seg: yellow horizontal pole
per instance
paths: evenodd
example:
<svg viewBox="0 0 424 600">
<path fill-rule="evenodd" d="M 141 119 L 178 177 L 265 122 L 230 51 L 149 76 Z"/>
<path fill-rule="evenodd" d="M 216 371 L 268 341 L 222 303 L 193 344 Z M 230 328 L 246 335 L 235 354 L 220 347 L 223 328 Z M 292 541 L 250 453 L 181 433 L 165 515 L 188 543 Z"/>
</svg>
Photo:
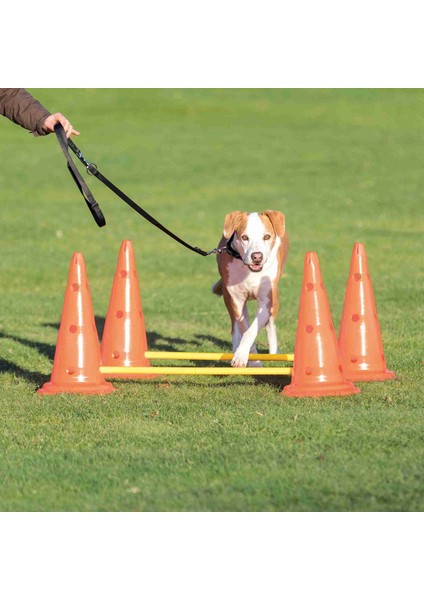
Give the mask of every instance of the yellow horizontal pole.
<svg viewBox="0 0 424 600">
<path fill-rule="evenodd" d="M 153 375 L 227 375 L 231 376 L 244 375 L 272 375 L 276 376 L 281 375 L 291 375 L 293 370 L 291 367 L 266 367 L 262 368 L 254 367 L 237 368 L 229 367 L 120 367 L 100 366 L 100 373 L 111 376 L 115 374 L 119 374 L 136 375 L 140 374 Z"/>
<path fill-rule="evenodd" d="M 154 351 L 146 351 L 144 355 L 147 359 L 168 360 L 185 360 L 224 361 L 231 361 L 234 355 L 231 353 L 218 353 L 196 352 L 176 352 Z M 294 358 L 294 354 L 249 354 L 249 360 L 274 361 L 282 361 L 293 362 Z"/>
</svg>

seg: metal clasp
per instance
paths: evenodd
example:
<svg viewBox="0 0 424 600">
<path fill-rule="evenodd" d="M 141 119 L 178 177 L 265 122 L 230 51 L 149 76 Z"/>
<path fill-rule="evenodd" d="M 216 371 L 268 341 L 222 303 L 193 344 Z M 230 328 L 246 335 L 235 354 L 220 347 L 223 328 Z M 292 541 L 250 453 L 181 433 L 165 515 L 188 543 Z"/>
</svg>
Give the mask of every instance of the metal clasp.
<svg viewBox="0 0 424 600">
<path fill-rule="evenodd" d="M 87 163 L 86 167 L 87 173 L 88 175 L 93 176 L 93 173 L 91 173 L 90 168 L 90 167 L 94 167 L 97 172 L 97 164 L 95 163 Z"/>
</svg>

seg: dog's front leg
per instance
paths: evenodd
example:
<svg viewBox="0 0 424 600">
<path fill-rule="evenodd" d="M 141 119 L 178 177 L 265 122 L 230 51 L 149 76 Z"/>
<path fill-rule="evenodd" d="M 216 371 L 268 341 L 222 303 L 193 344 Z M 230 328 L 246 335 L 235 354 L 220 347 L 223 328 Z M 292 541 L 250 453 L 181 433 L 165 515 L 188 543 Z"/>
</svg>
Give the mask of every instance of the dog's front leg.
<svg viewBox="0 0 424 600">
<path fill-rule="evenodd" d="M 260 303 L 254 319 L 251 324 L 242 336 L 241 341 L 236 351 L 235 351 L 233 359 L 231 363 L 233 367 L 244 367 L 247 365 L 249 353 L 252 348 L 256 349 L 255 345 L 255 341 L 259 332 L 268 322 L 270 317 L 269 304 L 265 301 Z M 260 367 L 260 363 L 256 365 Z"/>
<path fill-rule="evenodd" d="M 243 336 L 249 327 L 249 318 L 246 303 L 247 299 L 245 295 L 237 290 L 229 290 L 224 288 L 223 292 L 225 303 L 231 319 L 232 347 L 234 354 L 239 346 Z"/>
<path fill-rule="evenodd" d="M 249 318 L 246 301 L 243 305 L 240 301 L 237 307 L 237 312 L 234 316 L 232 326 L 232 344 L 233 354 L 237 350 L 239 346 L 244 333 L 246 332 L 249 327 Z"/>
<path fill-rule="evenodd" d="M 266 326 L 267 337 L 268 341 L 269 351 L 270 354 L 278 354 L 279 352 L 277 337 L 276 327 L 275 320 L 273 316 L 271 316 Z"/>
<path fill-rule="evenodd" d="M 278 288 L 275 281 L 273 286 L 272 286 L 270 298 L 271 299 L 272 309 L 270 317 L 268 322 L 266 325 L 266 330 L 268 342 L 269 352 L 271 354 L 278 354 L 279 352 L 275 319 L 276 319 L 279 309 L 279 293 Z"/>
</svg>

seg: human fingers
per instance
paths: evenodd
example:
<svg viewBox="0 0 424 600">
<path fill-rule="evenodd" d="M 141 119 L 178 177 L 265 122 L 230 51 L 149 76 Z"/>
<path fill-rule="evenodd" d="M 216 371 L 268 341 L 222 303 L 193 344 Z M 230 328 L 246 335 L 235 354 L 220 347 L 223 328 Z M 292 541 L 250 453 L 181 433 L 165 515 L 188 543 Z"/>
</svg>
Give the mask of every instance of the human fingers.
<svg viewBox="0 0 424 600">
<path fill-rule="evenodd" d="M 80 132 L 73 128 L 72 124 L 69 121 L 65 116 L 60 113 L 57 113 L 53 116 L 56 118 L 56 122 L 57 122 L 61 123 L 65 131 L 66 135 L 67 139 L 68 138 L 72 135 L 80 135 Z"/>
<path fill-rule="evenodd" d="M 58 113 L 54 116 L 57 118 L 57 122 L 61 123 L 65 131 L 67 139 L 68 138 L 69 138 L 74 130 L 73 127 L 69 121 L 65 116 L 60 113 Z"/>
<path fill-rule="evenodd" d="M 49 133 L 54 131 L 54 127 L 58 122 L 62 125 L 65 131 L 67 138 L 71 135 L 80 135 L 79 131 L 75 130 L 69 121 L 65 116 L 60 113 L 56 113 L 49 116 L 46 120 L 43 127 L 45 131 Z"/>
</svg>

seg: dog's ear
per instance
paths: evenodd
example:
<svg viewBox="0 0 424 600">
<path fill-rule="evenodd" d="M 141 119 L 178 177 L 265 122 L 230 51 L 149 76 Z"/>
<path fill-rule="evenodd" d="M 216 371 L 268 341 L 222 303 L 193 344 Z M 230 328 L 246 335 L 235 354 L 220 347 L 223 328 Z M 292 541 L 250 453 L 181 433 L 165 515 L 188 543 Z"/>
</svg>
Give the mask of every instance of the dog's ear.
<svg viewBox="0 0 424 600">
<path fill-rule="evenodd" d="M 244 213 L 241 211 L 234 211 L 227 214 L 225 218 L 224 223 L 223 235 L 227 240 L 231 237 L 238 225 Z"/>
<path fill-rule="evenodd" d="M 263 214 L 267 216 L 271 222 L 275 232 L 278 237 L 283 238 L 285 234 L 285 215 L 279 211 L 271 210 L 266 210 Z"/>
</svg>

